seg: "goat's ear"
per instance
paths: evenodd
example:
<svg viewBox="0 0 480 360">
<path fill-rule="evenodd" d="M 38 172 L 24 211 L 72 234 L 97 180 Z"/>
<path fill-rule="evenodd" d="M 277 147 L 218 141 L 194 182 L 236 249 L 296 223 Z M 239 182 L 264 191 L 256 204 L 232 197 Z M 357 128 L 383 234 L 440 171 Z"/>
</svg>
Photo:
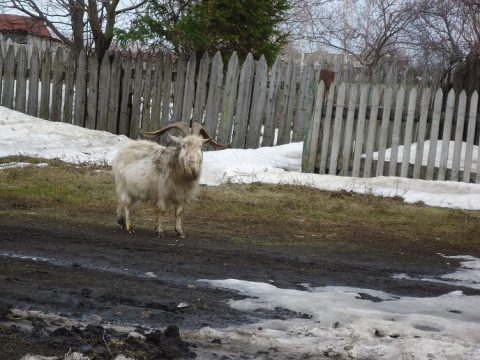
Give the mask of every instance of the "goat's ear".
<svg viewBox="0 0 480 360">
<path fill-rule="evenodd" d="M 169 134 L 170 139 L 175 143 L 181 145 L 182 143 L 182 138 L 175 136 Z"/>
</svg>

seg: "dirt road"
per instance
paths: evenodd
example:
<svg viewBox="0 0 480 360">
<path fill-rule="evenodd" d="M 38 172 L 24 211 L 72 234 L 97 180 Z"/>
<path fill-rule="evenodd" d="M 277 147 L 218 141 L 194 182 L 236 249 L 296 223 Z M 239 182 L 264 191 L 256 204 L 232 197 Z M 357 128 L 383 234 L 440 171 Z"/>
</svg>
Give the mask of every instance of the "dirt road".
<svg viewBox="0 0 480 360">
<path fill-rule="evenodd" d="M 238 294 L 210 287 L 196 280 L 233 278 L 271 283 L 282 288 L 296 288 L 305 283 L 315 286 L 341 285 L 371 288 L 402 295 L 433 296 L 455 290 L 447 285 L 395 279 L 391 275 L 398 273 L 435 276 L 453 271 L 457 265 L 453 262 L 447 263 L 434 252 L 411 248 L 392 251 L 384 235 L 357 231 L 349 241 L 359 246 L 342 246 L 326 248 L 298 246 L 286 246 L 273 248 L 246 246 L 233 243 L 226 238 L 208 237 L 187 239 L 177 242 L 171 233 L 163 240 L 156 239 L 152 231 L 141 230 L 132 236 L 115 227 L 91 227 L 28 219 L 21 223 L 15 218 L 0 218 L 0 297 L 4 303 L 16 309 L 37 310 L 92 324 L 111 323 L 121 325 L 151 327 L 164 329 L 169 325 L 177 325 L 181 331 L 207 326 L 214 327 L 248 323 L 268 318 L 287 318 L 294 315 L 285 310 L 242 312 L 231 309 L 227 304 L 228 299 L 240 298 Z M 0 351 L 6 354 L 2 359 L 17 359 L 25 354 L 36 350 L 45 355 L 59 355 L 72 349 L 72 344 L 50 337 L 57 345 L 53 345 L 44 337 L 23 335 L 2 324 L 0 340 Z M 370 251 L 360 244 L 373 242 L 384 245 L 382 250 Z M 189 347 L 191 352 L 181 353 L 183 357 L 192 357 L 196 348 Z M 465 293 L 472 294 L 475 290 L 464 288 Z"/>
</svg>

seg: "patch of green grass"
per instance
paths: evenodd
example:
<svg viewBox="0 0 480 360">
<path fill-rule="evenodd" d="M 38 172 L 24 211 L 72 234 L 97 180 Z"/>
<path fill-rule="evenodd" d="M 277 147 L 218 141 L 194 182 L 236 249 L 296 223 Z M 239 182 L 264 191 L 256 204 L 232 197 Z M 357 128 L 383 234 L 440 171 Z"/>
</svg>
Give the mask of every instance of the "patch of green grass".
<svg viewBox="0 0 480 360">
<path fill-rule="evenodd" d="M 255 183 L 242 185 L 228 184 L 215 187 L 203 187 L 199 199 L 187 207 L 184 219 L 184 228 L 188 236 L 199 236 L 223 238 L 240 245 L 271 246 L 342 246 L 343 241 L 350 246 L 356 246 L 360 240 L 364 244 L 372 244 L 373 250 L 380 243 L 384 246 L 404 247 L 413 242 L 432 249 L 439 241 L 454 248 L 460 245 L 479 251 L 478 236 L 480 229 L 480 212 L 428 207 L 421 204 L 405 204 L 399 197 L 387 198 L 341 191 L 335 192 L 321 191 L 310 187 L 289 185 L 274 185 Z M 43 160 L 15 157 L 1 161 L 47 162 L 50 166 L 0 170 L 0 215 L 17 217 L 32 216 L 67 222 L 114 226 L 116 202 L 113 178 L 108 167 L 82 166 L 67 164 L 60 161 Z M 146 207 L 141 207 L 134 212 L 136 226 L 150 230 L 154 227 L 154 211 Z M 167 217 L 167 226 L 172 227 L 173 215 L 171 211 Z"/>
</svg>

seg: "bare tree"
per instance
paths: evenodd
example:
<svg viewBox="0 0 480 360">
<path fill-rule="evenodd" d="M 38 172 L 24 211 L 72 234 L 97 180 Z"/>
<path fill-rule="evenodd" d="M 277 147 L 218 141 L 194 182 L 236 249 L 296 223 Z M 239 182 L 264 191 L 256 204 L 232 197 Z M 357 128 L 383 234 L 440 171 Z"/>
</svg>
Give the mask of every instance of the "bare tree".
<svg viewBox="0 0 480 360">
<path fill-rule="evenodd" d="M 44 1 L 26 0 L 11 0 L 9 1 L 2 1 L 2 5 L 8 8 L 14 9 L 34 18 L 42 20 L 52 30 L 54 34 L 77 53 L 85 48 L 89 49 L 94 48 L 98 59 L 101 60 L 112 43 L 114 36 L 114 27 L 119 17 L 144 5 L 146 1 L 132 2 L 132 5 L 119 8 L 120 0 L 104 0 L 100 1 L 90 0 L 48 0 Z"/>
</svg>

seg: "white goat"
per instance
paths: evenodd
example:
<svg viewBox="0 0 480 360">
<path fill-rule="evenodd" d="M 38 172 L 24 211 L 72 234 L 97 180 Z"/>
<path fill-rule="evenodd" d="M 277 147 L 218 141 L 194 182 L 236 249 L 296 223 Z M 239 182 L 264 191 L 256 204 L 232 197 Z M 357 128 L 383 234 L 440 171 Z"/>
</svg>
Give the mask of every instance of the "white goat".
<svg viewBox="0 0 480 360">
<path fill-rule="evenodd" d="M 130 214 L 132 206 L 139 201 L 147 202 L 156 207 L 157 217 L 157 230 L 159 238 L 164 236 L 162 221 L 167 209 L 174 207 L 176 221 L 175 230 L 178 238 L 185 238 L 180 221 L 185 204 L 195 199 L 198 191 L 202 160 L 202 147 L 205 143 L 209 143 L 218 148 L 223 146 L 211 139 L 204 128 L 199 123 L 193 123 L 191 130 L 186 123 L 178 122 L 166 126 L 156 132 L 142 132 L 149 137 L 158 137 L 169 129 L 178 129 L 182 132 L 183 137 L 170 136 L 176 147 L 165 147 L 151 141 L 141 140 L 132 142 L 118 152 L 113 160 L 112 167 L 116 185 L 116 190 L 118 197 L 117 222 L 130 233 L 134 233 Z"/>
</svg>

